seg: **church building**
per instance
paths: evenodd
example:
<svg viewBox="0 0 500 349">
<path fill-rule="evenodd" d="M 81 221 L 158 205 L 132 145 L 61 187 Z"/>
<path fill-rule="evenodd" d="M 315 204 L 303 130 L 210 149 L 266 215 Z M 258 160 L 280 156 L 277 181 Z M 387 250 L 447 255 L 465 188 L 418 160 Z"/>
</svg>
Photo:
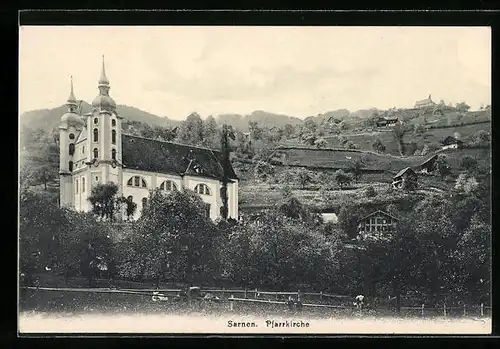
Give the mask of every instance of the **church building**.
<svg viewBox="0 0 500 349">
<path fill-rule="evenodd" d="M 176 190 L 190 189 L 197 193 L 206 204 L 207 214 L 214 220 L 221 216 L 223 182 L 224 172 L 221 152 L 205 148 L 150 139 L 126 134 L 122 134 L 122 117 L 117 113 L 115 101 L 109 96 L 110 84 L 106 75 L 103 57 L 102 70 L 98 85 L 99 93 L 92 103 L 90 112 L 84 115 L 79 112 L 78 102 L 74 94 L 72 80 L 70 95 L 67 102 L 68 111 L 62 116 L 59 128 L 60 134 L 60 205 L 84 212 L 91 211 L 92 205 L 88 199 L 94 185 L 112 182 L 118 185 L 118 196 L 130 199 L 138 205 L 133 219 L 139 218 L 143 207 L 147 204 L 150 190 L 157 188 L 166 192 Z M 238 219 L 238 178 L 230 165 L 225 175 L 230 180 L 227 186 L 228 208 L 228 218 Z"/>
</svg>

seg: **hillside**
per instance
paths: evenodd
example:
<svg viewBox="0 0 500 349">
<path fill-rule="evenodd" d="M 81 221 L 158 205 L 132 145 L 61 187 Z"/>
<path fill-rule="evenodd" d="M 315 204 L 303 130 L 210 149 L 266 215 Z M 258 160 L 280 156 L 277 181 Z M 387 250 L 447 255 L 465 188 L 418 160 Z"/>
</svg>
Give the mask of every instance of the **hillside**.
<svg viewBox="0 0 500 349">
<path fill-rule="evenodd" d="M 29 111 L 21 114 L 20 117 L 20 122 L 21 126 L 26 126 L 33 129 L 40 128 L 49 131 L 58 126 L 62 115 L 67 112 L 67 107 L 63 105 L 59 107 L 51 109 L 45 109 Z M 152 125 L 167 126 L 171 126 L 179 124 L 179 121 L 172 120 L 166 117 L 161 117 L 141 110 L 134 107 L 123 105 L 117 105 L 117 111 L 119 115 L 123 116 L 125 120 L 144 122 Z M 83 112 L 86 113 L 90 111 L 90 105 L 83 101 Z"/>
<path fill-rule="evenodd" d="M 486 120 L 481 120 L 485 122 L 478 123 L 452 126 L 433 126 L 427 130 L 423 135 L 416 135 L 412 133 L 406 133 L 403 139 L 405 143 L 414 142 L 422 147 L 426 144 L 439 144 L 446 136 L 457 136 L 462 139 L 472 135 L 481 129 L 491 133 L 491 123 Z M 373 151 L 372 143 L 379 138 L 386 148 L 386 153 L 394 155 L 399 155 L 399 146 L 393 135 L 392 129 L 386 128 L 384 129 L 362 132 L 350 133 L 342 134 L 346 139 L 351 141 L 358 146 L 358 149 L 362 150 Z M 328 147 L 337 148 L 341 148 L 341 138 L 337 136 L 324 137 L 328 143 Z"/>
<path fill-rule="evenodd" d="M 287 124 L 298 125 L 302 124 L 302 120 L 298 118 L 285 115 L 281 114 L 276 114 L 263 111 L 257 110 L 248 115 L 232 114 L 223 114 L 219 115 L 215 118 L 218 124 L 226 123 L 231 125 L 237 129 L 247 133 L 248 129 L 248 125 L 250 121 L 257 122 L 260 127 L 265 127 L 269 128 L 276 127 L 282 127 Z"/>
</svg>

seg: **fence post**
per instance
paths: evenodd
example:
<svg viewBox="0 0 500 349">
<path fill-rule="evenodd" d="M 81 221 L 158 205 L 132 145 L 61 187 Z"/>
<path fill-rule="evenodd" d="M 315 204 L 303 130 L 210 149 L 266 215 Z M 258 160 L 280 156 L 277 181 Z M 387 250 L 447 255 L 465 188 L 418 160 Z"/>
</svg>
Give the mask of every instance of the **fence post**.
<svg viewBox="0 0 500 349">
<path fill-rule="evenodd" d="M 230 306 L 230 310 L 233 311 L 234 309 L 234 302 L 233 298 L 234 298 L 232 294 L 229 299 Z"/>
<path fill-rule="evenodd" d="M 275 295 L 276 300 L 278 300 L 278 292 L 276 292 Z"/>
<path fill-rule="evenodd" d="M 245 286 L 244 294 L 244 298 L 247 299 L 247 289 Z"/>
<path fill-rule="evenodd" d="M 301 300 L 300 294 L 300 290 L 298 290 L 297 293 L 297 302 L 300 302 Z"/>
<path fill-rule="evenodd" d="M 446 305 L 445 303 L 443 308 L 444 314 L 445 318 L 447 315 L 446 309 Z"/>
<path fill-rule="evenodd" d="M 421 307 L 421 316 L 424 317 L 424 306 L 426 305 L 422 304 Z"/>
<path fill-rule="evenodd" d="M 320 299 L 322 302 L 323 298 L 323 291 L 320 291 Z"/>
<path fill-rule="evenodd" d="M 258 291 L 257 288 L 255 288 L 254 299 L 258 299 L 257 298 Z"/>
<path fill-rule="evenodd" d="M 484 303 L 481 303 L 481 316 L 484 316 Z"/>
<path fill-rule="evenodd" d="M 224 297 L 225 293 L 224 291 L 225 289 L 226 288 L 222 287 L 222 297 Z"/>
<path fill-rule="evenodd" d="M 465 317 L 466 315 L 466 304 L 464 304 L 463 316 Z"/>
</svg>

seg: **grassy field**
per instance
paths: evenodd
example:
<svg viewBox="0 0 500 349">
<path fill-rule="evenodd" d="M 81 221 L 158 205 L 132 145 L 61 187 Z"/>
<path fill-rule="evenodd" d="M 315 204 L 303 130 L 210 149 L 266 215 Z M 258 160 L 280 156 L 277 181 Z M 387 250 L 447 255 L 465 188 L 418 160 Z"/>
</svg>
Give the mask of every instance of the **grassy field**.
<svg viewBox="0 0 500 349">
<path fill-rule="evenodd" d="M 317 190 L 313 189 L 302 190 L 298 189 L 292 190 L 292 194 L 304 204 L 323 212 L 338 212 L 340 208 L 348 203 L 354 205 L 383 209 L 389 204 L 398 202 L 408 197 L 408 194 L 402 191 L 390 191 L 388 183 L 371 183 L 364 182 L 357 183 L 353 189 L 345 190 L 330 190 L 323 193 Z M 281 202 L 283 198 L 282 185 L 277 184 L 272 185 L 261 183 L 257 183 L 240 187 L 239 196 L 240 211 L 249 213 L 272 207 Z M 440 195 L 443 193 L 438 189 L 427 188 L 418 190 L 414 195 L 418 195 L 422 197 L 432 195 Z M 365 196 L 365 190 L 368 185 L 373 186 L 378 195 L 370 198 Z M 444 190 L 449 187 L 443 187 Z"/>
<path fill-rule="evenodd" d="M 443 139 L 448 136 L 453 136 L 457 133 L 463 138 L 471 135 L 480 130 L 491 132 L 491 123 L 482 123 L 480 124 L 476 124 L 443 128 L 434 128 L 430 129 L 422 135 L 406 134 L 403 140 L 406 143 L 414 142 L 422 146 L 426 144 L 436 143 L 440 144 Z M 386 153 L 394 155 L 399 155 L 399 147 L 393 136 L 391 128 L 378 131 L 368 132 L 353 134 L 346 134 L 345 138 L 351 141 L 358 146 L 360 150 L 373 150 L 372 145 L 377 138 L 386 146 Z M 341 146 L 339 137 L 335 136 L 331 137 L 325 137 L 328 143 L 328 147 L 335 148 L 340 148 Z"/>
</svg>

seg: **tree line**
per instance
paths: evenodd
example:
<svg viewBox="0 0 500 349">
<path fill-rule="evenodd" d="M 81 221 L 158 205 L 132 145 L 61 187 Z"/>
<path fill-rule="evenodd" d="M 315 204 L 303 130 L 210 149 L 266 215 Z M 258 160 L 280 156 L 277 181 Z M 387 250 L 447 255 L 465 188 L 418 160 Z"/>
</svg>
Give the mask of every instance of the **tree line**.
<svg viewBox="0 0 500 349">
<path fill-rule="evenodd" d="M 344 294 L 362 293 L 375 299 L 394 298 L 398 307 L 403 296 L 410 296 L 422 302 L 431 303 L 462 301 L 475 303 L 489 300 L 491 263 L 490 172 L 476 169 L 474 173 L 463 172 L 463 177 L 450 193 L 422 198 L 410 193 L 402 203 L 389 205 L 385 210 L 400 219 L 397 229 L 381 239 L 377 235 L 358 237 L 356 229 L 359 218 L 368 212 L 347 202 L 342 206 L 338 224 L 323 222 L 321 216 L 302 203 L 290 193 L 284 193 L 281 200 L 271 209 L 241 221 L 227 220 L 212 221 L 206 215 L 204 204 L 199 195 L 188 190 L 171 192 L 151 191 L 147 205 L 138 220 L 124 225 L 103 218 L 99 210 L 89 213 L 80 213 L 60 208 L 43 197 L 26 191 L 21 192 L 20 219 L 20 270 L 28 276 L 46 270 L 66 276 L 86 275 L 91 286 L 95 276 L 143 281 L 217 284 L 224 281 L 240 287 L 260 287 L 270 289 L 312 289 Z"/>
</svg>

